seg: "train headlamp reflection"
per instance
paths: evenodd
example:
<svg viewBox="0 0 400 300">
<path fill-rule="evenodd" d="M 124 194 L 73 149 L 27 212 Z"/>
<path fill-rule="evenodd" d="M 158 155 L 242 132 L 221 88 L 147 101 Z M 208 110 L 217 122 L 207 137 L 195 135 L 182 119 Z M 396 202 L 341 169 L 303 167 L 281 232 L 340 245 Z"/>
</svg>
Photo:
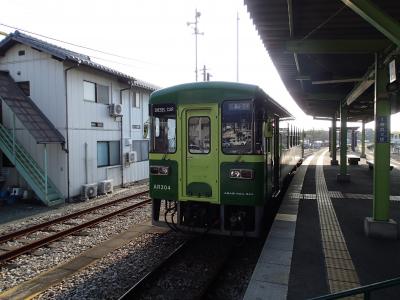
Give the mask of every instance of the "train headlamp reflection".
<svg viewBox="0 0 400 300">
<path fill-rule="evenodd" d="M 169 175 L 169 166 L 150 166 L 150 174 L 153 175 L 160 175 L 162 176 Z"/>
<path fill-rule="evenodd" d="M 231 169 L 230 172 L 230 178 L 235 179 L 245 179 L 250 180 L 248 179 L 253 179 L 253 170 L 249 169 Z"/>
<path fill-rule="evenodd" d="M 240 178 L 240 170 L 231 170 L 230 173 L 230 177 L 233 178 Z"/>
</svg>

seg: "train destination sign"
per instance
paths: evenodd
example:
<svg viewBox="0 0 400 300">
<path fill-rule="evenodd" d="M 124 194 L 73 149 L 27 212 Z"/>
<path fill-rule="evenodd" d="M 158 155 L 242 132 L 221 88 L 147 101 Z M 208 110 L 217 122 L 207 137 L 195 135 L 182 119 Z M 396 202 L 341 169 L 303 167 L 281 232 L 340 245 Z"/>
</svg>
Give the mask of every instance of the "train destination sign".
<svg viewBox="0 0 400 300">
<path fill-rule="evenodd" d="M 388 117 L 386 116 L 379 116 L 378 118 L 377 116 L 376 131 L 376 143 L 387 143 L 389 142 L 388 123 Z"/>
<path fill-rule="evenodd" d="M 175 114 L 176 110 L 176 108 L 174 104 L 153 104 L 152 107 L 152 115 L 162 115 L 171 114 Z"/>
</svg>

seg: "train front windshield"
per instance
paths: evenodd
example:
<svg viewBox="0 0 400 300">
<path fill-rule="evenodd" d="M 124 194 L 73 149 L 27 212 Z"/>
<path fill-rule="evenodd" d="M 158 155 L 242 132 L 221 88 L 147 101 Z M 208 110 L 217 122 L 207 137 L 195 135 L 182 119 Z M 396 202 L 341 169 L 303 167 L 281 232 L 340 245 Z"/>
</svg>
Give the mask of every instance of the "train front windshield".
<svg viewBox="0 0 400 300">
<path fill-rule="evenodd" d="M 176 152 L 176 108 L 174 104 L 154 104 L 151 108 L 151 143 L 150 147 L 152 153 L 172 153 Z"/>
<path fill-rule="evenodd" d="M 249 154 L 253 152 L 253 102 L 249 100 L 247 101 L 224 101 L 222 108 L 222 149 L 224 153 L 231 154 Z"/>
</svg>

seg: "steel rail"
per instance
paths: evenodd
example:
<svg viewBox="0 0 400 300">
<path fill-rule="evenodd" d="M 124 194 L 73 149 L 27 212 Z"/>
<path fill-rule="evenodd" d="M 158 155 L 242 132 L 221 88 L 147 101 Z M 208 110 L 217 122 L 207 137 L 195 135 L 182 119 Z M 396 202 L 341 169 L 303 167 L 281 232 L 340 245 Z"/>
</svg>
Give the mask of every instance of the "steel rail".
<svg viewBox="0 0 400 300">
<path fill-rule="evenodd" d="M 164 259 L 158 264 L 149 271 L 124 294 L 118 299 L 120 300 L 129 299 L 133 299 L 134 297 L 140 293 L 147 283 L 155 277 L 160 271 L 160 270 L 174 259 L 179 256 L 184 249 L 189 245 L 189 243 L 192 239 L 183 242 Z"/>
<path fill-rule="evenodd" d="M 100 205 L 91 207 L 74 213 L 68 214 L 64 216 L 48 221 L 35 225 L 29 227 L 0 236 L 0 244 L 14 239 L 27 234 L 38 231 L 42 229 L 50 226 L 64 221 L 70 219 L 92 212 L 99 209 L 114 205 L 132 198 L 134 197 L 138 197 L 142 195 L 146 194 L 150 191 L 147 190 L 133 195 L 128 196 L 109 202 L 104 203 Z"/>
<path fill-rule="evenodd" d="M 78 225 L 56 233 L 38 240 L 36 240 L 31 243 L 5 253 L 0 255 L 0 264 L 4 262 L 17 257 L 23 254 L 60 239 L 61 238 L 72 234 L 85 228 L 90 227 L 94 225 L 112 217 L 133 209 L 143 206 L 150 203 L 151 199 L 147 199 L 142 201 L 118 210 L 112 212 L 95 219 L 86 222 Z"/>
<path fill-rule="evenodd" d="M 195 236 L 190 239 L 183 242 L 164 259 L 147 273 L 126 292 L 118 300 L 134 299 L 143 293 L 150 284 L 152 280 L 158 280 L 157 276 L 158 277 L 164 269 L 164 267 L 168 267 L 168 265 L 174 265 L 174 260 L 180 257 L 183 252 L 187 250 L 187 249 L 196 238 L 198 236 Z M 203 299 L 204 295 L 208 292 L 210 288 L 218 277 L 218 276 L 231 258 L 234 246 L 230 245 L 228 250 L 228 254 L 224 255 L 222 259 L 218 260 L 215 270 L 211 276 L 209 276 L 201 289 L 197 291 L 197 295 L 195 295 L 193 299 L 197 300 Z"/>
</svg>

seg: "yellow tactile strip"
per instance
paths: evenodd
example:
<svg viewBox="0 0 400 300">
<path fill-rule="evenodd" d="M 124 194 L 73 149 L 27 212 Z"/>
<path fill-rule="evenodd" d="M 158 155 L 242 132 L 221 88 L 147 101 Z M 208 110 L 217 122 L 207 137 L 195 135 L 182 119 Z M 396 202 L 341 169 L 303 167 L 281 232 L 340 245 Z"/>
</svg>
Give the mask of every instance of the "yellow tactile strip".
<svg viewBox="0 0 400 300">
<path fill-rule="evenodd" d="M 318 205 L 319 217 L 321 232 L 322 244 L 325 261 L 328 285 L 331 293 L 337 292 L 359 286 L 359 280 L 349 253 L 338 221 L 330 197 L 337 193 L 329 193 L 326 183 L 323 170 L 323 164 L 325 152 L 318 158 L 316 169 L 316 197 Z"/>
<path fill-rule="evenodd" d="M 339 191 L 329 191 L 329 195 L 331 199 L 343 199 L 347 198 L 352 199 L 359 199 L 372 200 L 374 195 L 370 194 L 364 194 L 346 193 L 342 193 Z M 316 198 L 316 194 L 301 194 L 300 193 L 299 198 L 304 199 L 315 200 Z M 400 202 L 400 196 L 396 195 L 391 195 L 390 197 L 390 201 L 396 202 Z"/>
</svg>

